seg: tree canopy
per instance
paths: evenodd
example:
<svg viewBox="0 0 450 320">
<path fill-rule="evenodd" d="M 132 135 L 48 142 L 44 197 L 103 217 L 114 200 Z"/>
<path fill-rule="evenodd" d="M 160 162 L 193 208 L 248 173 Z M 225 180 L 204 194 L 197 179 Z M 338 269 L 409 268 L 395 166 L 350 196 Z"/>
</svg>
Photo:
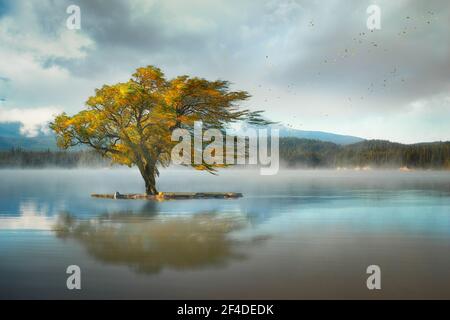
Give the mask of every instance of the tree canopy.
<svg viewBox="0 0 450 320">
<path fill-rule="evenodd" d="M 229 82 L 221 80 L 211 81 L 201 78 L 184 75 L 168 80 L 158 67 L 148 66 L 137 69 L 129 81 L 112 85 L 105 85 L 86 101 L 86 109 L 72 116 L 63 113 L 57 116 L 50 126 L 56 134 L 58 146 L 66 148 L 81 144 L 88 145 L 105 156 L 111 158 L 113 162 L 130 166 L 136 165 L 144 179 L 147 194 L 157 193 L 155 179 L 159 175 L 158 166 L 166 167 L 170 164 L 171 150 L 176 142 L 171 140 L 172 132 L 178 128 L 193 132 L 194 122 L 201 121 L 206 129 L 213 128 L 224 130 L 229 123 L 241 120 L 256 124 L 264 123 L 259 111 L 252 111 L 240 108 L 239 104 L 251 96 L 245 91 L 231 91 Z M 191 164 L 193 168 L 213 172 L 216 166 L 204 162 L 200 164 Z"/>
</svg>

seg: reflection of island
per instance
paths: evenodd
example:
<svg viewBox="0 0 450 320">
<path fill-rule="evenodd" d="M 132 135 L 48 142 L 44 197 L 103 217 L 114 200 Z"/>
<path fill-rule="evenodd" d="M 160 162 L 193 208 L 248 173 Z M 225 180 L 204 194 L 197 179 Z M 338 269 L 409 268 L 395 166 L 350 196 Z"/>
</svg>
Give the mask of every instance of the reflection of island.
<svg viewBox="0 0 450 320">
<path fill-rule="evenodd" d="M 93 220 L 78 220 L 71 214 L 61 214 L 54 229 L 58 237 L 75 239 L 85 246 L 89 254 L 101 261 L 112 264 L 123 264 L 131 267 L 138 272 L 155 273 L 165 268 L 184 269 L 195 269 L 203 267 L 221 266 L 230 260 L 245 259 L 244 255 L 237 250 L 242 241 L 230 239 L 230 233 L 246 226 L 247 222 L 242 216 L 234 216 L 214 214 L 198 214 L 186 216 L 163 216 L 143 214 L 133 214 L 129 212 L 123 213 L 105 214 Z"/>
</svg>

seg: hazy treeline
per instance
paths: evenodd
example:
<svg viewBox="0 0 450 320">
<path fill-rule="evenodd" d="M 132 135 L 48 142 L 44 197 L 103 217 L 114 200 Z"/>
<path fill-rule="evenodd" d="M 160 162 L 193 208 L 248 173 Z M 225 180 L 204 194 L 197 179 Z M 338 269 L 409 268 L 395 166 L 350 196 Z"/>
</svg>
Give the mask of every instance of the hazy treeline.
<svg viewBox="0 0 450 320">
<path fill-rule="evenodd" d="M 8 151 L 0 151 L 0 167 L 25 168 L 63 167 L 65 168 L 86 167 L 101 167 L 109 165 L 109 161 L 101 157 L 101 155 L 93 151 L 89 151 L 85 150 L 81 151 L 53 151 L 49 150 L 45 151 L 30 151 L 19 149 L 12 149 Z"/>
<path fill-rule="evenodd" d="M 450 169 L 450 142 L 438 142 L 407 145 L 378 140 L 370 140 L 344 146 L 322 141 L 293 138 L 280 138 L 280 162 L 284 165 L 290 167 L 325 168 L 346 167 L 350 168 L 359 167 L 390 168 L 404 167 L 422 169 Z M 79 151 L 27 151 L 19 149 L 13 149 L 0 152 L 0 167 L 28 167 L 32 168 L 53 167 L 63 167 L 67 168 L 82 167 L 104 167 L 110 165 L 110 161 L 94 151 L 83 150 Z"/>
<path fill-rule="evenodd" d="M 332 143 L 310 140 L 291 138 L 282 138 L 280 141 L 280 159 L 288 166 L 323 167 L 364 167 L 387 168 L 395 168 L 404 167 L 422 169 L 450 169 L 450 142 L 440 142 L 413 144 L 408 145 L 379 140 L 370 140 L 343 146 Z"/>
</svg>

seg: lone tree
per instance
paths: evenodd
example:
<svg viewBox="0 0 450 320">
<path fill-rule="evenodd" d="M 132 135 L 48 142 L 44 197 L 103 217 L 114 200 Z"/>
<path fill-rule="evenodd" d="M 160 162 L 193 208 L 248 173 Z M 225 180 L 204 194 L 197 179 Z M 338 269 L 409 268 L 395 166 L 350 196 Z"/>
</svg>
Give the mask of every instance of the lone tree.
<svg viewBox="0 0 450 320">
<path fill-rule="evenodd" d="M 49 126 L 56 133 L 58 146 L 65 149 L 80 144 L 88 145 L 106 157 L 111 158 L 112 162 L 130 166 L 137 165 L 145 183 L 146 193 L 150 195 L 157 193 L 155 178 L 159 175 L 158 166 L 169 166 L 171 150 L 175 143 L 171 141 L 172 131 L 178 128 L 185 129 L 192 133 L 195 121 L 202 121 L 205 128 L 214 128 L 224 131 L 229 122 L 244 121 L 255 124 L 262 124 L 266 121 L 260 117 L 261 111 L 251 111 L 241 108 L 236 104 L 250 98 L 246 91 L 230 91 L 228 81 L 210 81 L 200 78 L 183 75 L 170 80 L 166 79 L 160 69 L 153 66 L 148 66 L 137 69 L 128 82 L 111 85 L 105 85 L 100 89 L 96 89 L 95 94 L 86 101 L 86 109 L 72 116 L 63 113 L 57 116 Z M 212 173 L 217 165 L 191 163 L 191 166 L 199 170 L 206 170 Z"/>
</svg>

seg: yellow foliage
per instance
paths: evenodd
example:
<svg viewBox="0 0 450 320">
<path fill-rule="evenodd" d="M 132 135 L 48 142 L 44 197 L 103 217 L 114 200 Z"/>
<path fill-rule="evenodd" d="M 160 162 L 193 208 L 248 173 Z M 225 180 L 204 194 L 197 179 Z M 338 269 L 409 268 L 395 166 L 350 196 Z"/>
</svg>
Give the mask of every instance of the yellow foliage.
<svg viewBox="0 0 450 320">
<path fill-rule="evenodd" d="M 204 79 L 186 76 L 180 76 L 170 80 L 166 80 L 161 70 L 152 66 L 137 69 L 129 81 L 112 85 L 107 85 L 95 90 L 95 94 L 86 100 L 86 109 L 72 116 L 62 113 L 55 118 L 51 126 L 56 134 L 59 147 L 66 148 L 80 144 L 86 144 L 110 158 L 114 162 L 130 166 L 137 165 L 143 175 L 148 168 L 153 168 L 153 174 L 157 174 L 157 165 L 167 166 L 170 162 L 170 152 L 175 142 L 171 141 L 171 133 L 177 128 L 193 128 L 194 121 L 201 121 L 206 125 L 222 130 L 227 123 L 252 117 L 257 120 L 257 113 L 238 109 L 234 103 L 250 98 L 246 91 L 230 91 L 228 81 L 208 81 Z M 191 164 L 195 169 L 213 171 L 216 166 Z"/>
</svg>

